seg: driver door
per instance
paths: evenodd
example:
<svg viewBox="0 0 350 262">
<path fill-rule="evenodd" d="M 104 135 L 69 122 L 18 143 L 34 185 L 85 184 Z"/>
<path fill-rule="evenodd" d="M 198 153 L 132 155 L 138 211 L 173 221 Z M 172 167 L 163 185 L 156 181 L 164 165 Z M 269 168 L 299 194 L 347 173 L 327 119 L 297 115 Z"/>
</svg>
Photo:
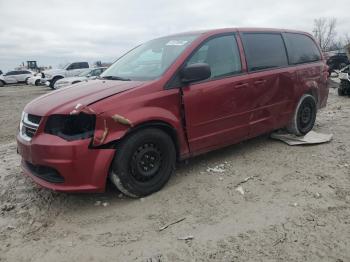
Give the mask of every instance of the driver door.
<svg viewBox="0 0 350 262">
<path fill-rule="evenodd" d="M 186 65 L 197 63 L 207 63 L 211 69 L 211 78 L 206 80 L 189 84 L 182 88 L 183 92 L 183 99 L 186 121 L 186 127 L 191 153 L 196 154 L 208 151 L 226 145 L 234 143 L 248 137 L 249 133 L 249 122 L 251 115 L 252 104 L 250 100 L 250 87 L 247 74 L 243 74 L 242 70 L 240 54 L 235 35 L 225 35 L 216 37 L 206 41 L 202 45 L 190 58 Z"/>
</svg>

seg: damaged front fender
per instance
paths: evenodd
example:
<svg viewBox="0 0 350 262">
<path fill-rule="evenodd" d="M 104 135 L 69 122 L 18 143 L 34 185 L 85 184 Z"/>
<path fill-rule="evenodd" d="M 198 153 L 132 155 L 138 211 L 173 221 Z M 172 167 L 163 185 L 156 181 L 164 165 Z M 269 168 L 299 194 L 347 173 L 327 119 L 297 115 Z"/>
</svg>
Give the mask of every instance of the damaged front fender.
<svg viewBox="0 0 350 262">
<path fill-rule="evenodd" d="M 111 111 L 96 116 L 96 120 L 95 131 L 93 140 L 92 145 L 96 147 L 97 146 L 101 146 L 109 143 L 115 141 L 119 140 L 123 137 L 134 128 L 145 123 L 155 121 L 159 121 L 164 122 L 176 129 L 180 129 L 180 124 L 178 120 L 175 115 L 168 111 L 162 108 L 154 107 L 148 107 L 137 110 L 132 111 L 124 114 Z"/>
</svg>

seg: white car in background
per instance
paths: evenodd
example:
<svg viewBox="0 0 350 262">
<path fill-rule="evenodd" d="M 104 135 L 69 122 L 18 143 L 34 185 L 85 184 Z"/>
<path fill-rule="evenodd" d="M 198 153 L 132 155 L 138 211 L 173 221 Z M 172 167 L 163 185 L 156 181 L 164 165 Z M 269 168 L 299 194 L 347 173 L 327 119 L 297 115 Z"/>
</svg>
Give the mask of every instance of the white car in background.
<svg viewBox="0 0 350 262">
<path fill-rule="evenodd" d="M 54 86 L 54 89 L 58 89 L 81 82 L 85 80 L 97 78 L 106 68 L 107 67 L 99 67 L 97 68 L 91 68 L 87 69 L 82 72 L 77 76 L 73 77 L 68 77 L 61 79 L 57 80 Z"/>
<path fill-rule="evenodd" d="M 29 85 L 33 85 L 38 86 L 42 84 L 45 84 L 45 82 L 43 82 L 43 80 L 42 73 L 38 72 L 40 73 L 36 73 L 31 77 L 27 80 L 27 84 Z"/>
<path fill-rule="evenodd" d="M 6 73 L 7 74 L 0 75 L 0 86 L 7 84 L 25 83 L 32 75 L 33 77 L 33 72 L 32 72 L 28 70 L 14 70 Z"/>
<path fill-rule="evenodd" d="M 67 77 L 77 76 L 78 75 L 83 71 L 88 68 L 90 68 L 88 62 L 76 62 L 72 63 L 69 63 L 62 67 L 63 68 L 56 69 L 52 69 L 43 71 L 43 78 L 45 78 L 41 81 L 48 82 L 47 85 L 54 89 L 54 86 L 56 82 L 60 79 Z"/>
</svg>

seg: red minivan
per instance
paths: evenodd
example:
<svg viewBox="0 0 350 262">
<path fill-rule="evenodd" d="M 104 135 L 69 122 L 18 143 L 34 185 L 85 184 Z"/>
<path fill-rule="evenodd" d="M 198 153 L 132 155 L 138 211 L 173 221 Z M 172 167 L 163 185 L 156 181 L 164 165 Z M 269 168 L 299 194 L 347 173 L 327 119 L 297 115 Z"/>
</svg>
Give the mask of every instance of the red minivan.
<svg viewBox="0 0 350 262">
<path fill-rule="evenodd" d="M 120 58 L 97 79 L 91 80 L 39 97 L 28 104 L 23 111 L 17 142 L 24 172 L 40 185 L 57 191 L 76 192 L 103 192 L 108 178 L 123 193 L 132 197 L 146 196 L 161 189 L 169 179 L 175 168 L 176 161 L 184 159 L 245 140 L 278 129 L 284 128 L 297 135 L 303 135 L 309 132 L 313 127 L 318 109 L 326 105 L 328 95 L 327 80 L 327 67 L 318 46 L 310 34 L 297 31 L 270 29 L 223 29 L 183 33 L 159 38 L 145 43 L 133 49 Z"/>
</svg>

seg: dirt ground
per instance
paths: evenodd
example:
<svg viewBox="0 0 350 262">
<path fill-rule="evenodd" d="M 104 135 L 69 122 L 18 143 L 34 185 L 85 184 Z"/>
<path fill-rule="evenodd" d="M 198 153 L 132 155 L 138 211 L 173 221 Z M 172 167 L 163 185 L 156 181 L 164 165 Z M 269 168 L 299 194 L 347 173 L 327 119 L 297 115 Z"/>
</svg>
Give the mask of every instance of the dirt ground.
<svg viewBox="0 0 350 262">
<path fill-rule="evenodd" d="M 201 156 L 179 165 L 175 174 L 163 190 L 146 198 L 135 200 L 123 196 L 110 185 L 105 194 L 62 194 L 38 187 L 28 178 L 23 176 L 19 165 L 20 159 L 16 152 L 15 134 L 22 109 L 27 102 L 41 94 L 49 92 L 45 87 L 11 86 L 0 89 L 1 124 L 0 143 L 0 261 L 145 261 L 149 262 L 172 261 L 329 261 L 340 262 L 350 261 L 350 98 L 337 96 L 334 89 L 330 90 L 328 106 L 319 112 L 315 131 L 334 134 L 334 139 L 329 143 L 320 145 L 291 147 L 278 141 L 272 140 L 266 135 L 220 150 Z M 162 226 L 181 220 L 161 231 Z M 239 184 L 245 193 L 235 190 Z M 216 172 L 211 169 L 218 166 Z"/>
</svg>

